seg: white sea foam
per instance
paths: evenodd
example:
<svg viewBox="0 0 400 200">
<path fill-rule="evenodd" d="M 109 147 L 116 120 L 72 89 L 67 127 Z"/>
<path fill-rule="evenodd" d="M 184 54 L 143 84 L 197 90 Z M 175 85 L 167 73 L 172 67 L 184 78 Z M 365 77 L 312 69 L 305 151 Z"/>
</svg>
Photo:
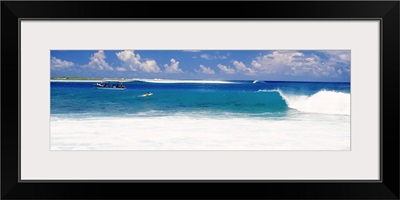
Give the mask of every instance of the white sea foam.
<svg viewBox="0 0 400 200">
<path fill-rule="evenodd" d="M 150 83 L 161 83 L 159 84 L 166 83 L 168 84 L 173 83 L 189 83 L 208 84 L 240 84 L 237 82 L 226 81 L 218 80 L 183 80 L 163 79 L 138 79 L 134 78 L 132 79 L 106 79 L 86 80 L 73 80 L 63 79 L 51 80 L 51 82 L 99 82 L 105 81 L 116 82 L 131 82 L 138 81 Z"/>
<path fill-rule="evenodd" d="M 121 118 L 55 118 L 51 117 L 51 150 L 350 150 L 350 123 L 349 116 L 341 115 L 303 114 L 307 117 L 294 115 L 278 119 L 264 118 L 231 118 L 227 119 L 217 118 L 179 116 L 157 117 L 141 117 L 137 116 Z"/>
<path fill-rule="evenodd" d="M 278 89 L 274 90 L 259 90 L 259 92 L 278 92 L 285 101 L 290 109 L 292 108 L 302 112 L 313 113 L 336 114 L 346 115 L 350 115 L 350 94 L 341 92 L 322 90 L 310 96 L 302 95 L 287 94 Z"/>
<path fill-rule="evenodd" d="M 106 79 L 86 80 L 71 80 L 65 79 L 49 80 L 52 82 L 86 82 L 93 83 L 105 81 L 116 82 L 131 82 L 138 81 L 150 83 L 190 83 L 215 84 L 239 84 L 239 82 L 226 81 L 216 80 L 187 80 L 159 79 L 158 78 L 152 79 L 142 79 L 134 78 L 132 79 Z"/>
<path fill-rule="evenodd" d="M 85 80 L 81 80 L 75 79 L 77 80 L 60 79 L 55 79 L 57 80 L 49 80 L 52 82 L 88 82 L 92 83 L 101 82 L 107 82 L 105 81 L 112 82 L 128 82 L 132 80 L 128 79 L 130 80 L 126 79 L 101 79 Z"/>
<path fill-rule="evenodd" d="M 210 84 L 232 84 L 236 82 L 233 82 L 228 81 L 214 80 L 181 80 L 163 79 L 135 79 L 132 81 L 139 81 L 151 83 L 193 83 Z"/>
</svg>

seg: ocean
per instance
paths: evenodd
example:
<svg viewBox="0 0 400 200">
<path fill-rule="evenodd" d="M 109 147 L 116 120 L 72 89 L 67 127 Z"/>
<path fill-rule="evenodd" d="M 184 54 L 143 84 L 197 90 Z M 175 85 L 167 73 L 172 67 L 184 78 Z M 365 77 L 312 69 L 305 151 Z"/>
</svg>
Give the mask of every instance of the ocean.
<svg viewBox="0 0 400 200">
<path fill-rule="evenodd" d="M 92 82 L 83 82 L 51 81 L 51 109 L 50 136 L 51 150 L 350 150 L 350 83 L 275 82 L 261 81 L 201 81 L 157 80 L 137 80 L 124 83 L 127 89 L 122 91 L 97 89 Z M 152 96 L 145 96 L 145 92 L 151 92 Z"/>
</svg>

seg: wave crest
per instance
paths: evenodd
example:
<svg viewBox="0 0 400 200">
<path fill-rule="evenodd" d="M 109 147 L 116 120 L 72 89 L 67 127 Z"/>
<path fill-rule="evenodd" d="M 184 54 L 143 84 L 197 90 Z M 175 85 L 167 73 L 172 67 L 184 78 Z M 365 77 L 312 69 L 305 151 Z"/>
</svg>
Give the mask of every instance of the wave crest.
<svg viewBox="0 0 400 200">
<path fill-rule="evenodd" d="M 131 81 L 137 81 L 151 83 L 169 84 L 174 83 L 193 83 L 210 84 L 234 84 L 235 82 L 226 81 L 214 80 L 182 80 L 164 79 L 135 79 Z"/>
<path fill-rule="evenodd" d="M 287 94 L 283 93 L 280 89 L 275 89 L 273 90 L 259 90 L 259 92 L 278 92 L 289 108 L 295 109 L 302 112 L 313 113 L 333 114 L 350 115 L 350 94 L 341 92 L 334 91 L 322 90 L 310 96 L 302 95 Z"/>
</svg>

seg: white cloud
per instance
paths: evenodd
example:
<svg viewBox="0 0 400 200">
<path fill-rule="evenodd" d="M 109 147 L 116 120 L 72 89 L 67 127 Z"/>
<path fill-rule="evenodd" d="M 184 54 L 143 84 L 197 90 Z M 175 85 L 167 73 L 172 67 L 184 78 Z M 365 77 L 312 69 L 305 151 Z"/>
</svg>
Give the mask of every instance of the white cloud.
<svg viewBox="0 0 400 200">
<path fill-rule="evenodd" d="M 234 74 L 235 72 L 236 71 L 232 68 L 231 67 L 220 64 L 217 65 L 217 66 L 220 70 L 221 71 L 227 74 Z"/>
<path fill-rule="evenodd" d="M 182 69 L 179 68 L 179 61 L 178 63 L 175 59 L 171 59 L 170 61 L 171 63 L 170 65 L 166 64 L 164 65 L 165 69 L 166 74 L 167 73 L 174 74 L 179 73 L 183 73 Z"/>
<path fill-rule="evenodd" d="M 157 64 L 155 60 L 146 60 L 146 61 L 141 63 L 140 67 L 142 71 L 146 72 L 150 72 L 157 73 L 161 71 Z"/>
<path fill-rule="evenodd" d="M 211 60 L 210 56 L 207 54 L 203 54 L 199 56 L 204 59 Z"/>
<path fill-rule="evenodd" d="M 303 75 L 310 75 L 320 77 L 337 77 L 344 73 L 349 73 L 350 61 L 350 51 L 333 51 L 330 50 L 326 51 L 320 51 L 318 52 L 325 54 L 320 57 L 314 54 L 310 54 L 306 55 L 301 52 L 297 51 L 275 51 L 271 53 L 265 55 L 261 55 L 253 60 L 252 59 L 251 65 L 258 73 L 275 74 L 288 75 L 292 76 Z"/>
<path fill-rule="evenodd" d="M 251 62 L 251 65 L 256 68 L 260 68 L 263 66 L 261 64 L 254 60 Z"/>
<path fill-rule="evenodd" d="M 294 51 L 275 51 L 270 54 L 267 54 L 263 56 L 258 57 L 254 60 L 251 63 L 252 67 L 259 71 L 269 73 L 276 73 L 282 71 L 287 71 L 283 69 L 285 68 L 289 68 L 296 67 L 302 65 L 300 64 L 302 63 L 297 61 L 297 57 L 298 58 L 305 55 L 301 53 Z"/>
<path fill-rule="evenodd" d="M 325 51 L 320 51 L 325 54 L 329 57 L 329 61 L 334 62 L 336 62 L 349 63 L 351 58 L 351 51 L 349 50 L 323 50 Z"/>
<path fill-rule="evenodd" d="M 229 56 L 217 55 L 211 55 L 207 54 L 204 54 L 200 55 L 200 59 L 201 58 L 208 60 L 221 59 L 227 59 L 228 57 Z"/>
<path fill-rule="evenodd" d="M 229 57 L 225 56 L 218 56 L 219 59 L 227 59 Z"/>
<path fill-rule="evenodd" d="M 215 71 L 210 68 L 203 65 L 201 65 L 199 66 L 200 70 L 196 70 L 196 69 L 194 70 L 198 73 L 209 74 L 215 74 Z"/>
<path fill-rule="evenodd" d="M 139 54 L 134 55 L 134 51 L 130 50 L 124 50 L 126 51 L 118 52 L 116 53 L 116 57 L 117 56 L 119 60 L 123 61 L 125 65 L 125 67 L 130 67 L 128 68 L 132 71 L 136 71 L 139 69 L 140 69 L 141 62 L 139 60 L 141 59 Z"/>
<path fill-rule="evenodd" d="M 256 74 L 256 71 L 253 69 L 249 68 L 242 62 L 234 61 L 233 64 L 238 72 L 243 72 L 248 75 L 252 75 Z"/>
<path fill-rule="evenodd" d="M 297 51 L 274 51 L 272 53 L 257 57 L 256 59 L 252 60 L 251 65 L 257 72 L 271 74 L 296 75 L 303 75 L 326 76 L 337 76 L 338 73 L 333 66 L 336 64 L 330 61 L 325 62 L 318 56 L 313 54 L 307 55 Z M 342 57 L 346 60 L 348 58 Z"/>
<path fill-rule="evenodd" d="M 133 50 L 125 50 L 121 52 L 117 52 L 116 55 L 121 61 L 128 62 L 128 61 L 132 62 L 136 64 L 140 64 L 139 59 L 140 61 L 140 55 L 138 54 L 135 55 Z"/>
<path fill-rule="evenodd" d="M 119 71 L 127 71 L 127 69 L 122 67 L 117 67 L 116 70 Z"/>
<path fill-rule="evenodd" d="M 161 71 L 157 64 L 155 60 L 147 60 L 143 62 L 142 63 L 141 58 L 139 54 L 135 54 L 133 50 L 123 50 L 125 51 L 117 52 L 116 55 L 120 61 L 121 60 L 124 64 L 124 66 L 126 70 L 135 71 L 141 70 L 142 71 L 150 73 L 150 72 L 155 73 L 157 73 Z M 118 70 L 121 71 L 121 70 L 122 69 Z"/>
<path fill-rule="evenodd" d="M 93 54 L 90 58 L 90 62 L 86 65 L 82 65 L 82 67 L 87 68 L 89 68 L 101 70 L 113 70 L 113 68 L 105 61 L 106 57 L 104 52 L 103 50 L 99 50 L 99 51 Z"/>
<path fill-rule="evenodd" d="M 73 62 L 68 61 L 59 59 L 55 57 L 51 57 L 51 68 L 54 69 L 58 69 L 67 68 L 71 67 L 75 65 Z"/>
</svg>

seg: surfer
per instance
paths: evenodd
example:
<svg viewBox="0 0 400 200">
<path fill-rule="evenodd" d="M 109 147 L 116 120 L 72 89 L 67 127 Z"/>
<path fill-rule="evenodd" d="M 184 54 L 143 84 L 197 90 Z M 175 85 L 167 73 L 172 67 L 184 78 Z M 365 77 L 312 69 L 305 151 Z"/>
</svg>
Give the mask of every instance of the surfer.
<svg viewBox="0 0 400 200">
<path fill-rule="evenodd" d="M 146 92 L 145 96 L 150 96 L 152 94 L 150 92 Z"/>
</svg>

